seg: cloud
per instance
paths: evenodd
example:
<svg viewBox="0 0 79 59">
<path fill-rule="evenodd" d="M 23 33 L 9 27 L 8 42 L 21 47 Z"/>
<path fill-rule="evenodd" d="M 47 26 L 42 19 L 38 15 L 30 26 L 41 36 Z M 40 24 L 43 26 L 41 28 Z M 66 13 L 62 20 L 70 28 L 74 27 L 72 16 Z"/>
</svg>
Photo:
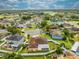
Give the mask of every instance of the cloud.
<svg viewBox="0 0 79 59">
<path fill-rule="evenodd" d="M 52 3 L 54 3 L 58 1 L 56 0 L 30 0 L 26 1 L 28 2 L 30 8 L 35 9 L 49 9 L 49 5 Z"/>
<path fill-rule="evenodd" d="M 72 7 L 72 8 L 76 8 L 79 9 L 79 1 L 77 1 Z"/>
<path fill-rule="evenodd" d="M 79 4 L 78 0 L 0 0 L 0 9 L 58 9 L 71 8 L 78 8 L 79 6 L 78 6 Z M 75 3 L 76 2 L 78 3 Z"/>
<path fill-rule="evenodd" d="M 14 2 L 18 2 L 20 0 L 8 0 L 8 1 L 13 3 Z"/>
</svg>

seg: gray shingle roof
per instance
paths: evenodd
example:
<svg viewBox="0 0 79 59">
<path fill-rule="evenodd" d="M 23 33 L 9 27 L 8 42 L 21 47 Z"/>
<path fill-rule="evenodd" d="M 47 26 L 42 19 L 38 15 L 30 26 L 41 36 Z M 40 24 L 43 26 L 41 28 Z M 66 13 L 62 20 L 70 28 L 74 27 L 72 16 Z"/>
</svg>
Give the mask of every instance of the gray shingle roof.
<svg viewBox="0 0 79 59">
<path fill-rule="evenodd" d="M 5 39 L 8 40 L 19 41 L 23 38 L 23 37 L 17 34 L 13 35 L 12 35 Z"/>
</svg>

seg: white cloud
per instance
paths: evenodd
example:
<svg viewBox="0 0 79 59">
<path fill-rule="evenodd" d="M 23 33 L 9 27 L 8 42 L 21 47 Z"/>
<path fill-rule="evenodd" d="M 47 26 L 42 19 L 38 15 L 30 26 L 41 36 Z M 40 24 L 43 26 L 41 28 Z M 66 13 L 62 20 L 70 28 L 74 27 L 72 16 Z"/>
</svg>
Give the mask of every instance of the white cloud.
<svg viewBox="0 0 79 59">
<path fill-rule="evenodd" d="M 62 5 L 58 5 L 54 4 L 53 7 L 54 5 L 54 9 L 63 9 L 65 7 Z"/>
<path fill-rule="evenodd" d="M 55 3 L 59 0 L 26 0 L 27 3 L 28 1 L 29 8 L 38 9 L 48 9 L 49 8 L 49 4 L 54 3 Z"/>
<path fill-rule="evenodd" d="M 18 2 L 20 0 L 7 0 L 10 2 Z"/>
<path fill-rule="evenodd" d="M 74 8 L 78 8 L 79 10 L 79 1 L 78 1 L 71 7 Z"/>
<path fill-rule="evenodd" d="M 52 9 L 55 8 L 55 9 L 62 9 L 65 8 L 66 5 L 65 4 L 63 6 L 62 3 L 61 4 L 57 4 L 57 2 L 61 1 L 60 2 L 64 2 L 69 0 L 0 0 L 0 8 L 11 8 L 11 9 L 20 9 L 20 6 L 19 5 L 21 5 L 22 2 L 23 5 L 22 5 L 21 8 L 23 5 L 27 5 L 27 7 L 26 6 L 24 6 L 24 9 Z M 79 6 L 78 5 L 79 5 L 79 2 L 75 3 L 73 7 L 78 8 Z M 70 3 L 70 2 L 69 3 Z M 24 3 L 24 4 L 23 3 Z"/>
</svg>

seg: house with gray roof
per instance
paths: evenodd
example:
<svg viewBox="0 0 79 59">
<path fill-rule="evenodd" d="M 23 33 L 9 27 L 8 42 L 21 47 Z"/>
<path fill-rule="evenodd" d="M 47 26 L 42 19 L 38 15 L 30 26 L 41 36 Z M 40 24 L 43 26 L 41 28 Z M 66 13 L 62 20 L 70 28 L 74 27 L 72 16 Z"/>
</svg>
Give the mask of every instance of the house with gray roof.
<svg viewBox="0 0 79 59">
<path fill-rule="evenodd" d="M 6 38 L 7 44 L 9 44 L 11 48 L 18 48 L 19 46 L 20 45 L 24 43 L 24 37 L 19 35 L 20 34 L 16 34 L 14 35 L 10 35 L 10 36 Z"/>
</svg>

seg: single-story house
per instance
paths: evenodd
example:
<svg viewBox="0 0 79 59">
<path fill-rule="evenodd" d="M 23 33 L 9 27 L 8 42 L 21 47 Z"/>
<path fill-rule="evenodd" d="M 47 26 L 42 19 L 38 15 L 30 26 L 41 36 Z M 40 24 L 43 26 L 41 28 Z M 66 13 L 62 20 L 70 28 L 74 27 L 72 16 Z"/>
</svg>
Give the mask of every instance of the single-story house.
<svg viewBox="0 0 79 59">
<path fill-rule="evenodd" d="M 5 20 L 0 20 L 0 25 L 5 26 L 3 27 L 7 27 L 9 25 L 10 26 L 11 25 L 9 21 Z"/>
<path fill-rule="evenodd" d="M 63 39 L 62 34 L 62 32 L 58 29 L 50 29 L 50 31 L 49 31 L 51 36 L 53 37 L 51 38 L 58 39 L 62 40 Z"/>
<path fill-rule="evenodd" d="M 58 29 L 58 25 L 51 25 L 50 24 L 49 29 Z"/>
<path fill-rule="evenodd" d="M 10 36 L 6 38 L 7 44 L 10 45 L 11 48 L 18 48 L 19 46 L 20 45 L 24 43 L 24 37 L 19 35 L 20 34 L 16 34 L 14 35 L 10 35 Z"/>
<path fill-rule="evenodd" d="M 43 22 L 42 17 L 38 16 L 40 17 L 37 16 L 33 18 L 33 21 L 37 24 L 42 22 L 42 20 Z"/>
<path fill-rule="evenodd" d="M 63 22 L 65 21 L 61 20 L 56 19 L 58 20 L 53 20 L 53 24 L 54 24 L 57 25 L 55 24 L 60 25 L 65 23 Z"/>
<path fill-rule="evenodd" d="M 5 37 L 6 37 L 9 32 L 5 29 L 0 29 L 0 39 L 1 39 Z"/>
<path fill-rule="evenodd" d="M 0 29 L 0 33 L 8 33 L 7 29 Z"/>
<path fill-rule="evenodd" d="M 29 35 L 28 34 L 31 36 L 34 36 L 42 34 L 44 32 L 40 29 L 36 29 L 32 30 L 25 31 L 25 34 Z"/>
<path fill-rule="evenodd" d="M 69 29 L 72 30 L 70 31 L 77 33 L 79 33 L 79 28 L 73 27 Z"/>
<path fill-rule="evenodd" d="M 71 49 L 72 51 L 79 54 L 79 42 L 75 42 Z"/>
<path fill-rule="evenodd" d="M 22 24 L 17 24 L 16 27 L 19 28 L 26 28 L 26 25 Z"/>
<path fill-rule="evenodd" d="M 49 50 L 49 47 L 47 39 L 46 39 L 39 37 L 32 37 L 29 42 L 28 46 L 28 50 L 31 51 L 45 51 Z"/>
<path fill-rule="evenodd" d="M 61 24 L 66 28 L 72 28 L 74 26 L 68 23 L 63 23 L 65 24 Z"/>
</svg>

